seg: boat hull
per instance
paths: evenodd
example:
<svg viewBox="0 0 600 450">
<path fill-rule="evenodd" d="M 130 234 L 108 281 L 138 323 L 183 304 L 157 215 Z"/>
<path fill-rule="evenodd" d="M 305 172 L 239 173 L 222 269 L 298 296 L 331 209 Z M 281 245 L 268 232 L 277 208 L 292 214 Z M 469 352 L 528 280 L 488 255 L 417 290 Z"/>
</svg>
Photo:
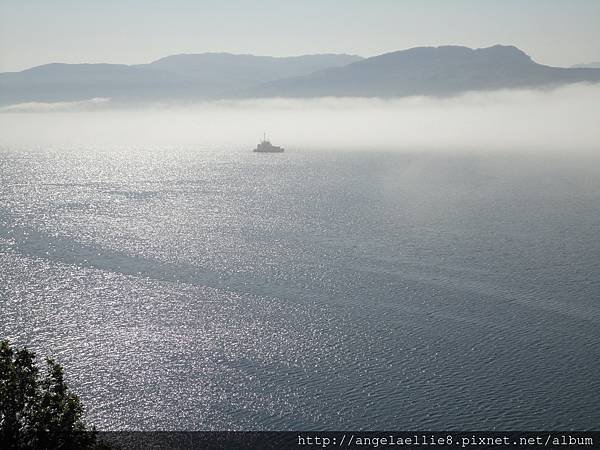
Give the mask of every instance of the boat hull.
<svg viewBox="0 0 600 450">
<path fill-rule="evenodd" d="M 281 148 L 272 148 L 270 149 L 254 149 L 253 152 L 262 153 L 283 153 L 285 149 Z"/>
</svg>

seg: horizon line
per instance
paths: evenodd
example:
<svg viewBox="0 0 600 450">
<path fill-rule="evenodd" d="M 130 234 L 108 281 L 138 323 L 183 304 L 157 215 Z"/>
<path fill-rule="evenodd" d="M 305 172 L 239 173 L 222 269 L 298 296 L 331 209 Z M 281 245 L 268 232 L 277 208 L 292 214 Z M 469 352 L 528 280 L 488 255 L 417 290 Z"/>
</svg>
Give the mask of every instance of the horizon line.
<svg viewBox="0 0 600 450">
<path fill-rule="evenodd" d="M 174 53 L 159 57 L 148 62 L 138 63 L 89 62 L 67 62 L 53 61 L 32 66 L 19 70 L 10 70 L 0 72 L 0 74 L 19 73 L 41 67 L 52 65 L 105 65 L 126 66 L 131 67 L 148 65 L 169 57 L 180 56 L 219 55 L 240 56 L 247 56 L 261 58 L 269 58 L 278 59 L 295 58 L 317 56 L 345 56 L 361 58 L 361 60 L 368 59 L 389 54 L 417 49 L 453 47 L 464 48 L 471 50 L 477 50 L 488 49 L 496 47 L 512 47 L 530 56 L 528 53 L 516 45 L 512 44 L 498 44 L 480 47 L 470 47 L 466 45 L 456 44 L 430 45 L 422 45 L 387 51 L 367 56 L 360 55 L 355 53 L 338 53 L 334 52 L 314 53 L 306 53 L 291 55 L 276 56 L 272 55 L 264 55 L 249 53 L 236 53 L 224 51 L 208 51 L 196 53 Z M 593 61 L 575 63 L 584 65 L 595 62 Z M 565 67 L 573 67 L 573 65 Z"/>
</svg>

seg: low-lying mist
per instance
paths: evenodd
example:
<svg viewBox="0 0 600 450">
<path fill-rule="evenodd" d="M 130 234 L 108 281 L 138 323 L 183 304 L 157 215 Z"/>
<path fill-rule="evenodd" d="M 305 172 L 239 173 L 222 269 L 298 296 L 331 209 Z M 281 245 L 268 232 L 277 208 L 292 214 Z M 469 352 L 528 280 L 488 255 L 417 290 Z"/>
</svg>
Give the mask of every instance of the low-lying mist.
<svg viewBox="0 0 600 450">
<path fill-rule="evenodd" d="M 31 103 L 0 108 L 0 145 L 6 147 L 47 147 L 126 148 L 152 146 L 197 148 L 252 149 L 265 131 L 274 143 L 292 151 L 323 149 L 349 149 L 415 151 L 526 151 L 593 152 L 600 149 L 600 85 L 572 85 L 551 90 L 523 90 L 468 93 L 462 96 L 447 98 L 415 97 L 389 100 L 365 98 L 279 99 L 208 102 L 192 104 L 157 104 L 138 107 L 112 105 L 109 99 L 98 98 L 85 101 L 49 104 Z"/>
</svg>

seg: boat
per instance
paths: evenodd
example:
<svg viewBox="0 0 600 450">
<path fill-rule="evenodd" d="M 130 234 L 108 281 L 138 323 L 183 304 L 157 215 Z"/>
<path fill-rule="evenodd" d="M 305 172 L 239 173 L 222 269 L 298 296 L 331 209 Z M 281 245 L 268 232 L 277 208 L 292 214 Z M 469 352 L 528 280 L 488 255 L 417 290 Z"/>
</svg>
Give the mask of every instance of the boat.
<svg viewBox="0 0 600 450">
<path fill-rule="evenodd" d="M 274 146 L 270 141 L 266 139 L 266 134 L 264 134 L 262 139 L 261 141 L 253 151 L 253 152 L 266 153 L 280 153 L 285 152 L 283 148 L 279 146 Z"/>
</svg>

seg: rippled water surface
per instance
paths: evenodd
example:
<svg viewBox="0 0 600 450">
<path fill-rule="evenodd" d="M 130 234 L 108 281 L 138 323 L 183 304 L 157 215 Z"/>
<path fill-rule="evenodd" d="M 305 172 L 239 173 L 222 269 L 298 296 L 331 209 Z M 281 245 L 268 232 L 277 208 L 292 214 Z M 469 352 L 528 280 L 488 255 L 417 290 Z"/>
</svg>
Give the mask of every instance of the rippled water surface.
<svg viewBox="0 0 600 450">
<path fill-rule="evenodd" d="M 280 155 L 259 155 L 241 151 L 119 149 L 29 150 L 3 148 L 0 152 L 0 334 L 46 354 L 53 353 L 65 366 L 71 383 L 88 407 L 88 416 L 100 429 L 504 429 L 599 428 L 600 417 L 600 168 L 591 162 L 559 157 L 425 155 L 376 152 L 290 152 Z"/>
</svg>

